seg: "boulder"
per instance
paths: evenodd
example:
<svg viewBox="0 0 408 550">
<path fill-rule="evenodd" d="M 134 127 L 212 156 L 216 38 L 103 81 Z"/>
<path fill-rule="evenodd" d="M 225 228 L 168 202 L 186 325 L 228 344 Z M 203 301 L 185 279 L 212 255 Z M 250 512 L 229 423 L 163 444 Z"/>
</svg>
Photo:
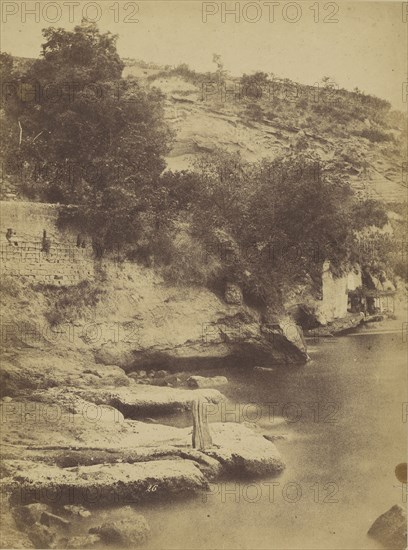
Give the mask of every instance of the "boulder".
<svg viewBox="0 0 408 550">
<path fill-rule="evenodd" d="M 159 370 L 154 373 L 155 378 L 163 378 L 167 376 L 168 374 L 168 372 L 164 370 Z"/>
<path fill-rule="evenodd" d="M 107 522 L 100 526 L 89 529 L 89 534 L 95 534 L 100 538 L 103 543 L 116 545 L 122 547 L 135 547 L 144 544 L 148 538 L 150 530 L 147 522 L 144 517 L 138 514 L 134 514 L 134 516 L 130 519 L 119 520 L 114 522 Z"/>
<path fill-rule="evenodd" d="M 151 381 L 151 385 L 161 387 L 172 387 L 171 383 L 166 381 L 164 378 L 156 378 L 152 380 Z"/>
<path fill-rule="evenodd" d="M 40 521 L 42 514 L 48 510 L 47 504 L 35 502 L 30 504 L 13 508 L 12 513 L 18 527 L 24 529 Z"/>
<path fill-rule="evenodd" d="M 186 381 L 187 385 L 191 388 L 196 388 L 203 389 L 216 387 L 228 384 L 227 378 L 223 376 L 208 377 L 198 376 L 191 376 Z"/>
<path fill-rule="evenodd" d="M 407 545 L 407 518 L 406 513 L 401 506 L 395 505 L 386 512 L 377 518 L 368 531 L 368 535 L 372 537 L 386 547 L 389 547 L 395 549 L 405 549 Z"/>
<path fill-rule="evenodd" d="M 243 303 L 243 297 L 241 288 L 238 285 L 230 283 L 227 283 L 224 296 L 224 299 L 227 304 L 234 305 L 242 305 Z"/>
<path fill-rule="evenodd" d="M 0 537 L 0 547 L 6 549 L 35 548 L 32 542 L 28 537 L 27 533 L 18 529 L 15 521 L 11 513 L 6 501 L 2 501 L 0 513 L 0 524 L 1 528 Z"/>
</svg>

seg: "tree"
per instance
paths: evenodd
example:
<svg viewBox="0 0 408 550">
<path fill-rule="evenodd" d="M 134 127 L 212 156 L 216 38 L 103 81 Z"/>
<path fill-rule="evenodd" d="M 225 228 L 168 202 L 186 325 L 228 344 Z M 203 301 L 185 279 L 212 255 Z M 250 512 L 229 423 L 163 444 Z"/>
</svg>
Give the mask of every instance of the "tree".
<svg viewBox="0 0 408 550">
<path fill-rule="evenodd" d="M 317 156 L 295 153 L 276 160 L 264 160 L 254 164 L 245 163 L 239 155 L 219 151 L 212 155 L 203 157 L 194 165 L 198 180 L 192 206 L 195 234 L 208 242 L 214 242 L 217 234 L 222 234 L 233 243 L 234 254 L 223 257 L 223 276 L 243 285 L 245 294 L 259 299 L 261 305 L 278 307 L 282 297 L 288 289 L 313 281 L 320 285 L 323 262 L 329 260 L 334 275 L 339 275 L 361 259 L 356 253 L 358 241 L 357 232 L 370 225 L 383 226 L 386 219 L 384 209 L 376 202 L 370 201 L 365 214 L 365 206 L 358 203 L 349 185 L 342 180 L 341 174 L 331 171 Z M 373 263 L 384 265 L 384 247 L 378 249 Z"/>
<path fill-rule="evenodd" d="M 258 71 L 251 75 L 244 74 L 241 79 L 242 95 L 245 97 L 256 99 L 261 99 L 266 93 L 266 89 L 270 84 L 270 82 L 268 74 L 264 72 Z"/>
<path fill-rule="evenodd" d="M 1 87 L 0 106 L 3 107 L 5 99 L 7 96 L 7 91 L 8 85 L 12 77 L 13 73 L 13 59 L 11 55 L 4 52 L 0 52 L 0 77 Z"/>
<path fill-rule="evenodd" d="M 96 25 L 85 21 L 73 31 L 50 28 L 43 31 L 45 41 L 42 47 L 42 55 L 23 76 L 16 80 L 15 93 L 6 106 L 6 112 L 14 130 L 12 156 L 31 167 L 32 193 L 52 201 L 79 205 L 77 220 L 84 228 L 101 237 L 106 242 L 135 238 L 135 231 L 140 224 L 137 219 L 144 206 L 144 196 L 165 167 L 163 156 L 167 150 L 170 133 L 163 120 L 163 96 L 157 89 L 148 90 L 141 87 L 135 78 L 122 79 L 121 74 L 124 66 L 116 50 L 117 36 L 107 33 L 101 34 Z M 22 85 L 30 90 L 30 102 L 21 93 Z"/>
<path fill-rule="evenodd" d="M 217 67 L 216 73 L 217 77 L 217 80 L 219 84 L 223 83 L 227 77 L 228 71 L 224 69 L 224 64 L 222 60 L 222 58 L 220 54 L 215 54 L 214 52 L 213 57 L 213 63 L 215 63 Z"/>
</svg>

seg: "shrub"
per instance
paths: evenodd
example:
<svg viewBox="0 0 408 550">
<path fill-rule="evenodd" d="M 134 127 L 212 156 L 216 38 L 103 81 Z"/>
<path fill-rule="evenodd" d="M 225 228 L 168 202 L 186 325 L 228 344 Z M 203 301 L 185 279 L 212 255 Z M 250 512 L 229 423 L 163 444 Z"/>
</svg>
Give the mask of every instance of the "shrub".
<svg viewBox="0 0 408 550">
<path fill-rule="evenodd" d="M 248 104 L 245 111 L 245 115 L 250 118 L 254 120 L 259 122 L 263 120 L 264 114 L 262 109 L 258 104 L 254 103 L 249 103 L 251 104 Z"/>
<path fill-rule="evenodd" d="M 372 142 L 377 143 L 390 141 L 394 141 L 394 137 L 392 135 L 385 132 L 379 129 L 371 128 L 366 128 L 360 131 L 356 132 L 355 131 L 355 135 L 365 138 Z"/>
<path fill-rule="evenodd" d="M 190 285 L 213 286 L 217 278 L 221 272 L 221 266 L 219 260 L 210 253 L 205 244 L 196 240 L 186 233 L 182 232 L 175 237 L 172 241 L 167 254 L 169 261 L 161 270 L 164 277 L 169 283 L 177 285 Z"/>
<path fill-rule="evenodd" d="M 63 323 L 72 322 L 85 315 L 88 309 L 94 308 L 105 292 L 89 281 L 81 281 L 78 285 L 67 287 L 63 287 L 56 289 L 53 287 L 39 285 L 44 294 L 51 299 L 49 308 L 44 315 L 52 327 Z"/>
</svg>

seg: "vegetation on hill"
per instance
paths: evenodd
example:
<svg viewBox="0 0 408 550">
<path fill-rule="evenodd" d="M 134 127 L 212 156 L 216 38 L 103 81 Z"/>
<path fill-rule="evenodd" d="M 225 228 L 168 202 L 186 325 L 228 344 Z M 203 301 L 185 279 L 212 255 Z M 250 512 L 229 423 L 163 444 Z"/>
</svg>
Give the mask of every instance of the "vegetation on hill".
<svg viewBox="0 0 408 550">
<path fill-rule="evenodd" d="M 378 234 L 364 236 L 364 248 L 361 244 L 361 229 L 369 227 L 383 228 L 388 220 L 383 204 L 372 200 L 358 201 L 349 185 L 342 178 L 315 158 L 296 153 L 270 161 L 247 163 L 238 155 L 221 151 L 200 157 L 191 172 L 163 176 L 163 196 L 176 205 L 166 224 L 166 254 L 151 241 L 150 253 L 171 277 L 173 281 L 187 282 L 185 266 L 190 261 L 198 278 L 195 282 L 203 282 L 217 289 L 224 288 L 226 281 L 241 284 L 248 301 L 263 307 L 280 306 L 288 290 L 302 284 L 319 286 L 323 263 L 329 259 L 332 271 L 338 276 L 357 263 L 380 273 L 386 265 L 391 242 L 386 236 L 379 240 Z"/>
<path fill-rule="evenodd" d="M 24 192 L 32 197 L 39 196 L 47 201 L 78 204 L 81 229 L 90 231 L 106 243 L 131 239 L 133 235 L 132 221 L 137 218 L 136 214 L 143 206 L 145 191 L 160 175 L 165 166 L 163 156 L 166 151 L 170 133 L 163 121 L 162 96 L 158 90 L 145 90 L 134 78 L 123 79 L 121 75 L 124 66 L 116 50 L 116 36 L 109 33 L 101 34 L 95 25 L 85 23 L 71 31 L 51 28 L 43 31 L 45 40 L 41 57 L 24 73 L 9 68 L 9 92 L 5 106 L 8 123 L 6 130 L 6 169 L 12 173 L 25 169 Z"/>
<path fill-rule="evenodd" d="M 26 67 L 14 67 L 12 56 L 2 55 L 2 76 L 10 84 L 3 105 L 7 123 L 3 131 L 6 147 L 6 170 L 15 175 L 24 167 L 23 192 L 31 198 L 78 205 L 73 216 L 61 220 L 91 233 L 97 256 L 114 251 L 121 257 L 156 266 L 169 280 L 183 284 L 205 284 L 215 289 L 222 288 L 226 282 L 237 282 L 243 287 L 246 298 L 259 306 L 277 308 L 283 301 L 285 292 L 296 285 L 319 281 L 323 262 L 329 259 L 333 272 L 339 274 L 357 262 L 381 273 L 387 264 L 391 248 L 388 237 L 370 237 L 369 253 L 362 252 L 360 233 L 368 226 L 384 227 L 388 219 L 383 205 L 373 200 L 358 201 L 344 176 L 344 164 L 357 153 L 350 148 L 340 157 L 325 163 L 302 142 L 307 141 L 305 132 L 284 157 L 252 163 L 245 162 L 240 155 L 219 150 L 199 158 L 189 171 L 165 172 L 164 156 L 171 142 L 172 134 L 163 117 L 163 94 L 153 86 L 143 86 L 133 77 L 122 78 L 124 65 L 116 51 L 116 37 L 109 33 L 101 34 L 95 25 L 85 23 L 71 31 L 52 28 L 45 30 L 42 57 Z M 389 102 L 354 91 L 339 90 L 326 79 L 323 89 L 307 88 L 260 72 L 242 77 L 239 88 L 245 102 L 243 116 L 251 120 L 273 120 L 275 124 L 296 124 L 322 134 L 353 134 L 360 138 L 397 147 L 391 129 L 393 122 Z M 223 84 L 229 79 L 218 56 L 213 56 L 218 70 L 206 75 L 193 71 L 186 65 L 160 70 L 147 78 L 151 83 L 163 76 L 178 76 L 197 85 L 207 81 Z"/>
</svg>

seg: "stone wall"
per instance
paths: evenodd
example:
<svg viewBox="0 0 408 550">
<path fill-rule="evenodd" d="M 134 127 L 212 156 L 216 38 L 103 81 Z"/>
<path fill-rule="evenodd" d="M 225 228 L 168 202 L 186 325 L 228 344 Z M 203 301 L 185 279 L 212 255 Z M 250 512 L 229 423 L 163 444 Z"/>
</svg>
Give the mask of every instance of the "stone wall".
<svg viewBox="0 0 408 550">
<path fill-rule="evenodd" d="M 77 235 L 74 231 L 59 229 L 57 225 L 59 206 L 54 204 L 13 201 L 0 201 L 0 269 L 2 276 L 7 275 L 26 278 L 29 282 L 60 286 L 64 286 L 76 284 L 83 280 L 89 280 L 94 278 L 94 265 L 93 254 L 90 239 L 86 244 L 85 249 L 76 247 Z M 48 252 L 43 251 L 42 237 L 44 229 L 50 242 L 50 248 Z M 7 228 L 13 229 L 13 235 L 10 241 L 6 238 Z"/>
</svg>

